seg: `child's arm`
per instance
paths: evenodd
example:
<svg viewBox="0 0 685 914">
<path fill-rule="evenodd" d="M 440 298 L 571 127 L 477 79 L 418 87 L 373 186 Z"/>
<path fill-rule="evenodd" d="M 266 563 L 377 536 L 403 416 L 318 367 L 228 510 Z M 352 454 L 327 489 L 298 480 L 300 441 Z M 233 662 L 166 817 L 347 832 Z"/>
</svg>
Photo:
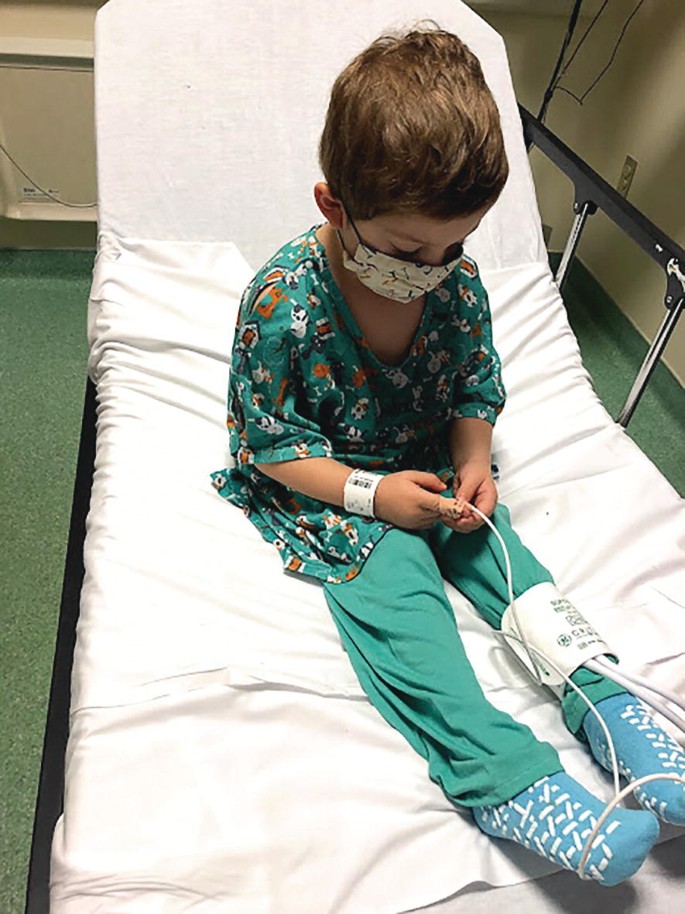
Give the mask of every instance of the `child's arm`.
<svg viewBox="0 0 685 914">
<path fill-rule="evenodd" d="M 344 505 L 343 492 L 345 483 L 353 469 L 332 458 L 326 457 L 313 457 L 273 463 L 255 463 L 258 470 L 278 482 L 305 495 L 330 504 L 340 506 Z"/>
<path fill-rule="evenodd" d="M 452 463 L 456 471 L 466 464 L 475 464 L 487 467 L 489 473 L 491 462 L 491 451 L 493 431 L 493 425 L 486 420 L 472 417 L 451 420 L 449 441 Z"/>
<path fill-rule="evenodd" d="M 464 280 L 471 293 L 464 319 L 470 328 L 470 351 L 461 370 L 466 381 L 456 388 L 454 416 L 449 429 L 450 454 L 455 472 L 454 496 L 472 504 L 488 517 L 493 513 L 497 503 L 497 489 L 491 475 L 491 454 L 493 426 L 504 406 L 506 395 L 501 376 L 501 362 L 493 344 L 492 323 L 487 293 L 480 280 L 475 264 L 469 260 L 471 277 Z M 467 508 L 458 520 L 447 523 L 452 529 L 467 533 L 480 527 L 484 522 Z"/>
<path fill-rule="evenodd" d="M 426 529 L 442 517 L 440 510 L 441 499 L 439 493 L 445 490 L 445 484 L 433 473 L 410 470 L 385 475 L 378 485 L 374 500 L 374 516 L 400 527 L 408 529 Z M 345 483 L 353 469 L 330 457 L 309 457 L 281 462 L 255 464 L 258 470 L 278 482 L 305 495 L 333 505 L 344 506 L 343 492 Z"/>
</svg>

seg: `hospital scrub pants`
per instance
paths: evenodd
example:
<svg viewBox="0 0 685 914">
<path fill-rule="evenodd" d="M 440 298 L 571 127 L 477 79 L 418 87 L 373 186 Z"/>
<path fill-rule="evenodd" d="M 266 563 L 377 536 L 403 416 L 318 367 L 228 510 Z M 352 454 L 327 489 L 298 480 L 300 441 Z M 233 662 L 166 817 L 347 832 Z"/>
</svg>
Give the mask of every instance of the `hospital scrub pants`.
<svg viewBox="0 0 685 914">
<path fill-rule="evenodd" d="M 458 534 L 439 522 L 427 531 L 390 530 L 375 547 L 359 575 L 347 582 L 323 585 L 327 601 L 360 684 L 377 710 L 428 761 L 429 775 L 453 803 L 464 807 L 501 804 L 543 777 L 563 770 L 556 750 L 548 743 L 538 741 L 530 729 L 491 705 L 485 698 L 466 655 L 442 579 L 448 580 L 467 598 L 490 625 L 498 630 L 509 601 L 506 568 L 500 543 L 486 524 L 469 534 Z M 507 545 L 511 561 L 515 598 L 536 584 L 554 580 L 512 530 L 508 509 L 498 504 L 491 519 Z M 593 703 L 625 690 L 610 680 L 582 668 L 573 674 L 573 680 Z M 562 701 L 562 714 L 569 730 L 583 740 L 581 726 L 588 706 L 568 686 Z"/>
</svg>

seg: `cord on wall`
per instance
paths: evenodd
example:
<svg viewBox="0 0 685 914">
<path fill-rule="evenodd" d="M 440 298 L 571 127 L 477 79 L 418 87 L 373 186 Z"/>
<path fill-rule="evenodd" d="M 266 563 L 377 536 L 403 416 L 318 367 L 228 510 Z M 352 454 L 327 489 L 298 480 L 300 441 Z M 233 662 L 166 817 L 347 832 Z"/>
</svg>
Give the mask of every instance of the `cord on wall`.
<svg viewBox="0 0 685 914">
<path fill-rule="evenodd" d="M 96 207 L 98 203 L 73 203 L 62 200 L 47 191 L 42 187 L 27 174 L 10 154 L 3 144 L 0 144 L 0 151 L 2 151 L 12 164 L 25 178 L 45 196 L 61 205 L 72 208 L 89 208 Z"/>
<path fill-rule="evenodd" d="M 90 83 L 93 75 L 94 61 L 94 45 L 92 40 L 41 37 L 37 36 L 0 36 L 0 69 L 4 80 L 7 73 L 7 110 L 3 112 L 3 122 L 7 118 L 7 123 L 22 128 L 17 138 L 3 136 L 4 140 L 15 150 L 19 159 L 26 157 L 28 152 L 20 153 L 22 138 L 27 118 L 20 106 L 23 102 L 14 82 L 10 82 L 12 71 L 56 72 L 67 74 L 83 74 Z M 64 199 L 32 178 L 6 146 L 0 143 L 0 150 L 11 164 L 38 193 L 30 193 L 28 186 L 24 190 L 24 202 L 33 205 L 50 201 L 72 210 L 85 209 L 94 210 L 97 206 L 96 202 L 73 202 Z M 21 85 L 27 87 L 30 115 L 32 122 L 44 116 L 49 124 L 54 124 L 54 107 L 46 98 L 53 99 L 53 103 L 58 103 L 58 96 L 53 89 L 40 103 L 42 92 L 31 79 L 30 74 Z M 86 109 L 82 98 L 72 104 L 71 116 Z M 73 96 L 73 77 L 68 77 L 72 88 L 66 93 L 65 98 Z M 26 135 L 30 144 L 32 135 L 30 131 Z M 31 217 L 41 218 L 37 211 Z M 10 170 L 5 172 L 6 177 L 12 174 Z M 90 195 L 91 191 L 87 190 L 83 193 Z M 90 141 L 90 135 L 83 140 Z"/>
</svg>

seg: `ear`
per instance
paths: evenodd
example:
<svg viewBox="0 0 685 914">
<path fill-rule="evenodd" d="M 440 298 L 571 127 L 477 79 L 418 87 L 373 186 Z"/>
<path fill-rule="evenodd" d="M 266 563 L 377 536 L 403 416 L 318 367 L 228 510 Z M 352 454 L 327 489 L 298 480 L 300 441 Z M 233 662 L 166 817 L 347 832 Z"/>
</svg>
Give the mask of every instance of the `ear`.
<svg viewBox="0 0 685 914">
<path fill-rule="evenodd" d="M 335 198 L 331 193 L 329 186 L 326 182 L 318 182 L 314 187 L 314 196 L 318 207 L 324 216 L 334 229 L 343 229 L 347 220 L 341 201 Z"/>
</svg>

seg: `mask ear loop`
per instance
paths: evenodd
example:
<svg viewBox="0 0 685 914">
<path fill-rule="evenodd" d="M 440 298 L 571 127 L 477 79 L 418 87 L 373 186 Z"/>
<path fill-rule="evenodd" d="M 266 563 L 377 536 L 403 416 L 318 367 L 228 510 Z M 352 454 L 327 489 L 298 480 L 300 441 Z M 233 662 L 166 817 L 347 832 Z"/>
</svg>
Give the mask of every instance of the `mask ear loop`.
<svg viewBox="0 0 685 914">
<path fill-rule="evenodd" d="M 357 239 L 358 245 L 366 249 L 368 252 L 373 253 L 374 249 L 365 244 L 361 237 L 345 203 L 341 194 L 340 196 L 340 200 L 344 213 L 353 229 Z M 342 249 L 355 263 L 359 263 L 356 259 L 356 249 L 354 254 L 350 253 L 347 249 L 344 242 L 341 229 L 337 229 L 336 234 Z"/>
<path fill-rule="evenodd" d="M 350 214 L 349 209 L 346 204 L 341 194 L 340 197 L 340 202 L 342 206 L 344 213 L 353 229 L 356 236 L 359 244 L 364 244 L 353 220 Z M 341 236 L 343 230 L 340 229 L 336 230 L 338 235 Z"/>
</svg>

